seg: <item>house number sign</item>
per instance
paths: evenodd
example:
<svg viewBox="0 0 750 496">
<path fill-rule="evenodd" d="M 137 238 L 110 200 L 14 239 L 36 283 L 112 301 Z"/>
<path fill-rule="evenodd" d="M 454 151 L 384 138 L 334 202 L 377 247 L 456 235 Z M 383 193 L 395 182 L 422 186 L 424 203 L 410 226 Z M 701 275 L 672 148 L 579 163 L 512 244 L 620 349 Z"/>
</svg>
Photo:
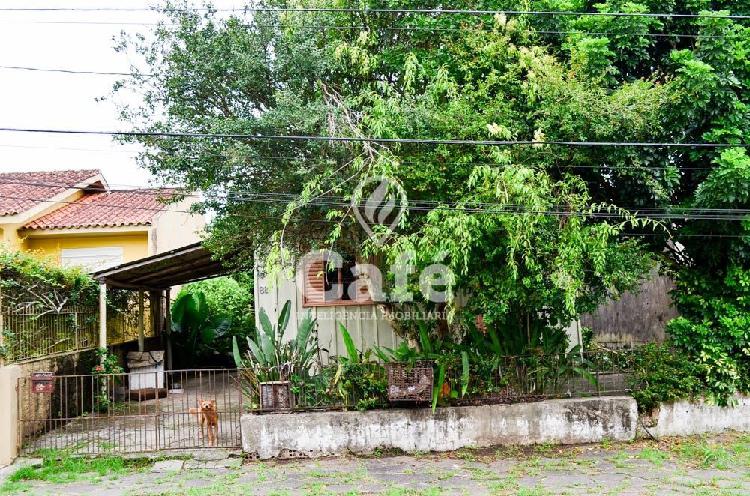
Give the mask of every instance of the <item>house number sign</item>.
<svg viewBox="0 0 750 496">
<path fill-rule="evenodd" d="M 54 372 L 37 372 L 32 374 L 31 378 L 32 388 L 32 392 L 40 394 L 50 394 L 54 392 Z"/>
</svg>

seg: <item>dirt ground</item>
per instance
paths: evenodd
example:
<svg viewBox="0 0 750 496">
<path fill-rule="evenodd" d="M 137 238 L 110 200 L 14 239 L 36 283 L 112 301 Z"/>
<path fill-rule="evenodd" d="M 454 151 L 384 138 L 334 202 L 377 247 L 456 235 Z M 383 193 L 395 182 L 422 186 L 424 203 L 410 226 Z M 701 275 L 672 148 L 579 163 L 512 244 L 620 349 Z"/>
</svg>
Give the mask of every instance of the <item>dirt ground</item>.
<svg viewBox="0 0 750 496">
<path fill-rule="evenodd" d="M 377 453 L 367 458 L 350 457 L 309 460 L 262 462 L 244 460 L 218 451 L 198 451 L 196 459 L 151 461 L 110 474 L 79 474 L 65 481 L 48 478 L 6 481 L 0 489 L 1 494 L 70 495 L 259 495 L 271 496 L 344 494 L 349 495 L 508 495 L 531 496 L 566 495 L 750 495 L 750 435 L 731 433 L 719 436 L 568 447 L 539 446 L 531 448 L 468 449 L 445 454 L 411 454 Z"/>
</svg>

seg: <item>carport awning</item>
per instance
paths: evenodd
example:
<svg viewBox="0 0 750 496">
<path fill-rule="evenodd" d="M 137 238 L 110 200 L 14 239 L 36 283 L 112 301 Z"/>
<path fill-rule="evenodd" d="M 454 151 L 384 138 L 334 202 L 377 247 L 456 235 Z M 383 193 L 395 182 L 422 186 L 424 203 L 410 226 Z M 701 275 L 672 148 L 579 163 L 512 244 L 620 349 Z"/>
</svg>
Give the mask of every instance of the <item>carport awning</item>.
<svg viewBox="0 0 750 496">
<path fill-rule="evenodd" d="M 199 243 L 195 243 L 177 249 L 126 263 L 94 273 L 94 278 L 110 287 L 132 289 L 157 290 L 222 275 L 228 272 L 219 260 L 215 259 L 210 252 Z"/>
</svg>

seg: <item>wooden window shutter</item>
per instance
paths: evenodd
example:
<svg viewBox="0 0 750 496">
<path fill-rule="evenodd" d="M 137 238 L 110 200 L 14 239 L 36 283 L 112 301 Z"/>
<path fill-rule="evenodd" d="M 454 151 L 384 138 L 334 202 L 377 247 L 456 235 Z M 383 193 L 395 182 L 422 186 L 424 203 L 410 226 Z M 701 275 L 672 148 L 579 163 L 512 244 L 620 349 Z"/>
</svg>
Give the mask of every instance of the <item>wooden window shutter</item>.
<svg viewBox="0 0 750 496">
<path fill-rule="evenodd" d="M 325 304 L 325 260 L 321 257 L 320 259 L 309 262 L 305 267 L 304 282 L 304 291 L 303 298 L 306 305 Z"/>
</svg>

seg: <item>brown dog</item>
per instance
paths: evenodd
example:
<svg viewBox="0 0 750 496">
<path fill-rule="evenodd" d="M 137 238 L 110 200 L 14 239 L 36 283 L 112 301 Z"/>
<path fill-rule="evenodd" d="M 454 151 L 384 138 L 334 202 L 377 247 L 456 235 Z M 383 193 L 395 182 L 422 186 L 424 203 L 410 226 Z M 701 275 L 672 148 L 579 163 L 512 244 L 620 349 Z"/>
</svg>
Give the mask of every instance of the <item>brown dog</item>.
<svg viewBox="0 0 750 496">
<path fill-rule="evenodd" d="M 218 413 L 216 400 L 210 400 L 198 399 L 198 408 L 189 408 L 189 414 L 196 414 L 201 428 L 200 433 L 200 439 L 205 439 L 205 429 L 207 426 L 208 432 L 208 438 L 209 446 L 215 446 L 217 441 L 218 433 Z"/>
</svg>

